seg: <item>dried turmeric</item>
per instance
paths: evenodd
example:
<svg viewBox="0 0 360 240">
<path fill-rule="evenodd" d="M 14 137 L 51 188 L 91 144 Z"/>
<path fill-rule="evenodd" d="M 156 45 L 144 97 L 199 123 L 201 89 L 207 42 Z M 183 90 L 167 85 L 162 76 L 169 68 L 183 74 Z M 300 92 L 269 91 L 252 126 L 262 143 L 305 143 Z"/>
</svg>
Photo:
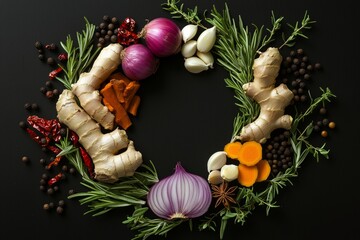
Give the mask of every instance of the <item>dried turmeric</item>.
<svg viewBox="0 0 360 240">
<path fill-rule="evenodd" d="M 126 111 L 119 101 L 118 100 L 114 91 L 112 82 L 107 83 L 104 88 L 102 88 L 100 92 L 104 98 L 106 102 L 112 106 L 114 110 L 115 116 L 115 122 L 125 130 L 127 130 L 132 124 L 132 123 Z"/>
</svg>

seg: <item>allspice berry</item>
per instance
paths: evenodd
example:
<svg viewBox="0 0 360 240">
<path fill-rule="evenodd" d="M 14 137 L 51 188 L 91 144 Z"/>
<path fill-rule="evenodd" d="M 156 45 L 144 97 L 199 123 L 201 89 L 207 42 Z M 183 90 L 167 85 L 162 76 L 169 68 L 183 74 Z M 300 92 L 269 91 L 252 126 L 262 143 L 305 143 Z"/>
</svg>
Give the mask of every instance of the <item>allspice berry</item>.
<svg viewBox="0 0 360 240">
<path fill-rule="evenodd" d="M 322 138 L 323 137 L 327 137 L 328 136 L 328 132 L 325 130 L 324 129 L 321 133 Z"/>
<path fill-rule="evenodd" d="M 330 129 L 334 129 L 336 125 L 335 122 L 331 121 L 332 122 L 329 122 L 328 126 Z"/>
</svg>

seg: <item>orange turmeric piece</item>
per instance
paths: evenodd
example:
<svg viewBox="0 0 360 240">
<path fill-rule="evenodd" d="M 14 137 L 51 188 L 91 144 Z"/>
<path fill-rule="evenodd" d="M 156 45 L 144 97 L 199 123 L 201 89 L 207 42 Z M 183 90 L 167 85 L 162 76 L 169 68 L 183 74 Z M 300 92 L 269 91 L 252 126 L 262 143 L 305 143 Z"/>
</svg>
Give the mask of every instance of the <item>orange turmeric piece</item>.
<svg viewBox="0 0 360 240">
<path fill-rule="evenodd" d="M 138 109 L 140 104 L 140 97 L 138 95 L 134 95 L 134 96 L 127 110 L 131 115 L 136 116 L 137 114 Z"/>
<path fill-rule="evenodd" d="M 100 92 L 107 103 L 111 105 L 114 109 L 115 117 L 115 122 L 125 130 L 129 128 L 132 124 L 132 123 L 126 111 L 122 105 L 121 105 L 116 96 L 115 92 L 113 88 L 113 84 L 110 82 L 104 86 L 100 91 Z"/>
<path fill-rule="evenodd" d="M 124 80 L 111 79 L 110 82 L 112 83 L 112 87 L 113 87 L 118 100 L 121 104 L 125 103 L 124 93 L 126 86 L 126 84 Z"/>
<path fill-rule="evenodd" d="M 224 148 L 224 150 L 229 158 L 234 159 L 238 159 L 238 158 L 240 151 L 241 147 L 242 149 L 242 144 L 240 142 L 236 141 L 235 142 L 231 142 L 226 144 Z"/>
<path fill-rule="evenodd" d="M 256 181 L 258 177 L 258 168 L 255 166 L 248 166 L 241 164 L 239 164 L 238 167 L 238 181 L 242 186 L 247 187 L 251 187 Z"/>
<path fill-rule="evenodd" d="M 109 78 L 108 82 L 101 88 L 100 92 L 103 97 L 103 101 L 104 105 L 108 107 L 109 111 L 113 112 L 115 115 L 115 120 L 118 125 L 125 129 L 131 126 L 131 122 L 129 114 L 136 117 L 140 101 L 140 97 L 136 94 L 141 84 L 137 81 L 131 81 L 124 75 L 120 71 L 112 74 Z"/>
<path fill-rule="evenodd" d="M 256 166 L 258 170 L 258 175 L 256 181 L 256 182 L 260 182 L 264 181 L 269 177 L 271 170 L 271 169 L 270 165 L 268 161 L 263 159 L 264 160 L 260 160 L 256 165 Z"/>
<path fill-rule="evenodd" d="M 238 156 L 238 160 L 239 160 L 241 164 L 243 164 L 247 166 L 253 166 L 257 164 L 262 158 L 262 145 L 259 143 L 255 141 L 250 141 L 243 143 L 242 146 L 239 151 Z"/>
<path fill-rule="evenodd" d="M 139 82 L 135 81 L 131 81 L 126 87 L 123 94 L 125 100 L 124 107 L 127 111 L 129 107 L 136 93 L 140 87 L 140 86 Z"/>
</svg>

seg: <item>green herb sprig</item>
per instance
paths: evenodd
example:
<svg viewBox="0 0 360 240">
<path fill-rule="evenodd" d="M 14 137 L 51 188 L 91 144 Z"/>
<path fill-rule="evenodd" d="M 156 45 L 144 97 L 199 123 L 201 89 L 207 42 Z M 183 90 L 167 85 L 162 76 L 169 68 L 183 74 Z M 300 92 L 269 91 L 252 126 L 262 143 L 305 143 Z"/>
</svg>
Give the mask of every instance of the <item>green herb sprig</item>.
<svg viewBox="0 0 360 240">
<path fill-rule="evenodd" d="M 65 43 L 61 42 L 60 43 L 67 55 L 68 59 L 65 66 L 59 65 L 64 71 L 64 76 L 62 77 L 57 76 L 56 79 L 62 83 L 66 89 L 71 89 L 71 85 L 79 79 L 79 75 L 87 70 L 90 65 L 99 52 L 101 48 L 94 48 L 93 43 L 94 36 L 95 32 L 95 25 L 90 23 L 85 17 L 85 28 L 82 33 L 78 32 L 76 34 L 78 46 L 76 48 L 74 45 L 74 41 L 70 35 L 67 36 Z"/>
<path fill-rule="evenodd" d="M 161 236 L 166 237 L 169 231 L 180 225 L 182 223 L 189 220 L 183 219 L 169 220 L 157 218 L 150 218 L 145 216 L 148 210 L 148 207 L 136 207 L 132 215 L 127 217 L 127 220 L 123 221 L 123 223 L 129 226 L 132 231 L 137 231 L 137 233 L 132 240 L 145 239 L 151 236 Z"/>
</svg>

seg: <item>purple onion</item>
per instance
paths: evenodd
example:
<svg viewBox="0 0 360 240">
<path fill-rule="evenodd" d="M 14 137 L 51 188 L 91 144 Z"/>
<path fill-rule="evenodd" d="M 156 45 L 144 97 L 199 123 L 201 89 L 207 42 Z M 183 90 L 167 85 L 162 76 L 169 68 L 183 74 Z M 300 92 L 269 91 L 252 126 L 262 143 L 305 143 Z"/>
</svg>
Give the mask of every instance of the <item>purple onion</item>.
<svg viewBox="0 0 360 240">
<path fill-rule="evenodd" d="M 212 197 L 210 186 L 205 179 L 197 175 L 186 172 L 179 162 L 177 164 L 174 173 L 153 185 L 148 194 L 147 201 L 150 208 L 158 217 L 166 219 L 185 218 L 196 218 L 206 213 L 211 203 Z"/>
<path fill-rule="evenodd" d="M 152 52 L 144 45 L 139 43 L 140 44 L 135 44 L 131 45 L 123 50 L 122 55 L 122 63 L 121 65 L 124 73 L 129 79 L 134 80 L 141 80 L 145 79 L 150 76 L 156 72 L 158 68 L 159 62 L 158 58 L 154 56 Z"/>
<path fill-rule="evenodd" d="M 180 51 L 182 42 L 182 38 L 181 29 L 177 26 L 175 22 L 167 18 L 163 18 L 159 17 L 161 18 L 156 18 L 152 20 L 144 26 L 144 30 L 143 37 L 148 48 L 158 57 L 167 57 L 175 54 Z"/>
</svg>

